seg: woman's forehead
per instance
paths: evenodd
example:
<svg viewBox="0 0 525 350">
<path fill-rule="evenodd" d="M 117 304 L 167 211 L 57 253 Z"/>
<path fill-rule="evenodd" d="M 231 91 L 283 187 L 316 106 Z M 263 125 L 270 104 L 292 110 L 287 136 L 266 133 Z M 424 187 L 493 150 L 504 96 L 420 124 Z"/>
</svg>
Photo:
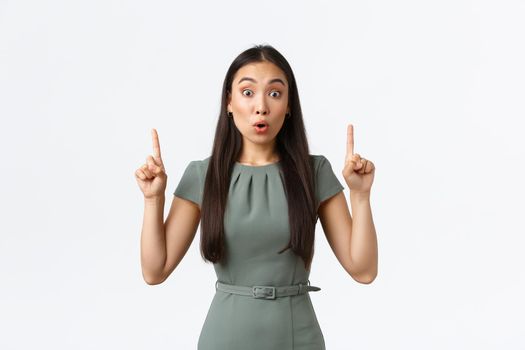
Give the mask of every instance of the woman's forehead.
<svg viewBox="0 0 525 350">
<path fill-rule="evenodd" d="M 269 62 L 253 62 L 245 65 L 239 69 L 236 73 L 234 77 L 234 83 L 238 84 L 241 80 L 244 81 L 249 81 L 255 83 L 270 83 L 281 80 L 285 85 L 287 81 L 285 75 L 281 69 L 273 63 Z"/>
</svg>

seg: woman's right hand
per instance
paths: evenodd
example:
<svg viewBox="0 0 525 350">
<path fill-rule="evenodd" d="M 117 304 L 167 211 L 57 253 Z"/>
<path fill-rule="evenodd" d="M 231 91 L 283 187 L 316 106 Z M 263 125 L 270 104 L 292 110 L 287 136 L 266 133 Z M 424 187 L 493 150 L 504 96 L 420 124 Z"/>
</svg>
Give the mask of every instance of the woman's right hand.
<svg viewBox="0 0 525 350">
<path fill-rule="evenodd" d="M 165 192 L 167 181 L 167 176 L 161 157 L 160 146 L 158 136 L 156 129 L 152 129 L 153 149 L 153 156 L 148 155 L 146 159 L 146 163 L 135 171 L 135 177 L 140 188 L 144 195 L 144 199 L 152 199 L 163 196 Z"/>
</svg>

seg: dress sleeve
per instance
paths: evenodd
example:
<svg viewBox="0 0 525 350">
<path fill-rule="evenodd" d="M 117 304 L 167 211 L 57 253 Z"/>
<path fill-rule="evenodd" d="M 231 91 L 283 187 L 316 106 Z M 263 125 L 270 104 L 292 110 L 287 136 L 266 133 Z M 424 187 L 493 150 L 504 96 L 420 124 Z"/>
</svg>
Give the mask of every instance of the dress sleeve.
<svg viewBox="0 0 525 350">
<path fill-rule="evenodd" d="M 195 203 L 200 207 L 202 198 L 201 185 L 202 182 L 199 164 L 198 165 L 198 161 L 190 161 L 185 170 L 174 192 L 174 195 L 191 201 Z"/>
<path fill-rule="evenodd" d="M 327 158 L 320 154 L 317 158 L 316 179 L 316 185 L 317 207 L 319 207 L 320 203 L 336 194 L 342 190 L 344 190 L 344 188 L 333 171 L 330 163 Z"/>
</svg>

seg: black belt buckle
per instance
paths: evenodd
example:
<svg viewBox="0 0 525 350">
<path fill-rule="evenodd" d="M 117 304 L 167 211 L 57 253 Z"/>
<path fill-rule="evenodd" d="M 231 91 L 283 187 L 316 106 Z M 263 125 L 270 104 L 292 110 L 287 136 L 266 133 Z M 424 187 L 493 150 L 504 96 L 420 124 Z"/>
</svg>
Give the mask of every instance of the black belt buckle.
<svg viewBox="0 0 525 350">
<path fill-rule="evenodd" d="M 271 286 L 253 286 L 252 289 L 252 294 L 254 298 L 263 299 L 274 299 L 276 298 L 275 291 L 275 287 Z"/>
</svg>

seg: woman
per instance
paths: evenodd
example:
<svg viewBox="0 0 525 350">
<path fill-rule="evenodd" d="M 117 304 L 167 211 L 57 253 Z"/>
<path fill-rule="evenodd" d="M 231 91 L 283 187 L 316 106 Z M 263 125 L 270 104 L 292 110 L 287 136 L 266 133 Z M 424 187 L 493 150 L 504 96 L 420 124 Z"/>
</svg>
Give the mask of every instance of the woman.
<svg viewBox="0 0 525 350">
<path fill-rule="evenodd" d="M 349 274 L 359 283 L 371 283 L 377 275 L 377 241 L 370 208 L 370 193 L 375 168 L 372 162 L 353 152 L 353 126 L 348 126 L 347 154 L 343 174 L 349 188 L 355 224 L 353 225 L 341 184 L 333 172 L 329 161 L 323 155 L 310 155 L 304 127 L 296 82 L 290 65 L 278 51 L 269 45 L 258 45 L 243 52 L 233 61 L 224 80 L 220 112 L 211 156 L 188 164 L 175 191 L 170 211 L 165 223 L 163 217 L 167 176 L 161 157 L 158 135 L 153 128 L 154 155 L 134 174 L 145 197 L 145 210 L 141 241 L 141 260 L 144 279 L 149 284 L 162 283 L 178 265 L 190 246 L 200 221 L 200 252 L 205 261 L 213 262 L 217 276 L 216 291 L 203 324 L 198 342 L 198 350 L 264 350 L 325 350 L 325 343 L 308 292 L 321 290 L 308 281 L 314 250 L 315 223 L 320 219 L 326 237 L 338 260 Z"/>
</svg>

